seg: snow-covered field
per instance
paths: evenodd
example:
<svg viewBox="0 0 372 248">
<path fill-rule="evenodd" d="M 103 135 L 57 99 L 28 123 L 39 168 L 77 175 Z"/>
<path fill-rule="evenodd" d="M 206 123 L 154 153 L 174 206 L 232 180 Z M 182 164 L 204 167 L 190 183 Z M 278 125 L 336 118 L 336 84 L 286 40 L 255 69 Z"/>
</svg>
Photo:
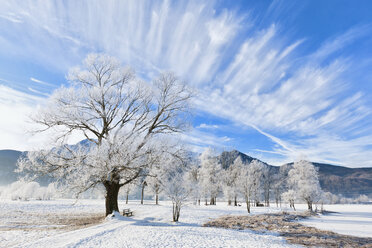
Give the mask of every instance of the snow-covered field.
<svg viewBox="0 0 372 248">
<path fill-rule="evenodd" d="M 134 217 L 127 218 L 107 220 L 97 225 L 83 229 L 71 231 L 56 228 L 52 221 L 50 224 L 52 229 L 47 228 L 47 217 L 70 215 L 82 215 L 90 213 L 99 213 L 104 214 L 104 200 L 81 200 L 74 205 L 74 200 L 40 201 L 30 201 L 26 202 L 5 200 L 0 203 L 0 243 L 2 247 L 114 247 L 284 247 L 289 246 L 283 238 L 273 234 L 256 234 L 252 232 L 201 227 L 207 220 L 228 214 L 246 214 L 246 209 L 242 207 L 227 207 L 224 202 L 216 206 L 194 206 L 190 204 L 181 210 L 180 222 L 176 224 L 172 223 L 172 210 L 169 202 L 161 202 L 161 206 L 156 206 L 151 201 L 142 206 L 137 202 L 126 204 L 120 202 L 120 209 L 130 207 L 134 212 Z M 258 208 L 253 211 L 259 213 L 280 211 L 278 209 L 272 209 Z"/>
<path fill-rule="evenodd" d="M 324 205 L 325 210 L 336 212 L 311 218 L 301 221 L 301 223 L 306 225 L 315 227 L 319 229 L 333 231 L 341 234 L 357 236 L 362 237 L 372 237 L 372 205 Z"/>
<path fill-rule="evenodd" d="M 201 227 L 203 223 L 223 215 L 247 215 L 245 206 L 238 207 L 228 206 L 224 203 L 220 203 L 216 206 L 196 206 L 189 204 L 181 210 L 180 222 L 176 224 L 172 222 L 172 208 L 170 202 L 161 202 L 158 207 L 151 201 L 142 205 L 137 202 L 132 202 L 127 205 L 119 201 L 119 208 L 129 208 L 134 211 L 134 216 L 130 218 L 123 217 L 109 219 L 83 229 L 73 230 L 57 224 L 54 220 L 58 218 L 64 218 L 77 216 L 104 215 L 104 200 L 80 200 L 76 203 L 72 200 L 34 201 L 19 201 L 1 200 L 0 205 L 0 247 L 7 247 L 287 247 L 291 246 L 285 240 L 274 233 L 260 234 L 247 230 L 243 231 Z M 347 209 L 355 213 L 355 219 L 361 226 L 355 223 L 354 230 L 361 228 L 364 233 L 369 228 L 362 225 L 372 226 L 370 216 L 364 219 L 365 214 L 370 206 L 352 205 L 345 206 L 326 206 L 326 210 L 339 211 Z M 282 211 L 276 207 L 269 208 L 252 208 L 253 214 Z M 321 222 L 323 227 L 327 229 L 326 222 Z M 298 209 L 306 207 L 299 204 Z M 323 216 L 319 221 L 329 216 Z"/>
</svg>

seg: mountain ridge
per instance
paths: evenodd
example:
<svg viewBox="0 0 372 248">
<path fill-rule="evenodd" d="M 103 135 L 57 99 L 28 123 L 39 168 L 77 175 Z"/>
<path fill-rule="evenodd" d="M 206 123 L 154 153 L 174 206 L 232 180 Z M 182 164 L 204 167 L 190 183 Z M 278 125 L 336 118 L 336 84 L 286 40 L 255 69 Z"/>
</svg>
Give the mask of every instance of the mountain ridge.
<svg viewBox="0 0 372 248">
<path fill-rule="evenodd" d="M 319 179 L 321 186 L 324 191 L 328 191 L 334 194 L 341 194 L 347 197 L 355 197 L 364 194 L 372 196 L 372 168 L 352 168 L 336 165 L 322 163 L 312 162 L 318 169 L 319 173 Z M 16 162 L 21 155 L 27 153 L 21 151 L 6 149 L 8 150 L 0 150 L 0 185 L 7 185 L 17 180 L 18 176 L 14 171 L 16 167 Z M 239 155 L 242 159 L 243 163 L 248 164 L 253 160 L 258 160 L 270 167 L 273 173 L 278 173 L 280 166 L 274 166 L 258 159 L 250 156 L 237 150 L 230 151 L 223 151 L 218 157 L 219 161 L 224 169 L 228 168 Z M 42 178 L 38 180 L 41 185 L 47 184 L 51 179 Z M 293 162 L 282 165 L 292 166 Z"/>
<path fill-rule="evenodd" d="M 337 165 L 328 164 L 324 163 L 312 162 L 318 169 L 320 185 L 324 191 L 327 191 L 337 195 L 341 194 L 347 197 L 356 197 L 363 193 L 372 197 L 372 167 L 353 168 Z M 244 153 L 240 152 L 236 150 L 233 150 L 229 152 L 222 152 L 220 156 L 224 158 L 220 160 L 223 160 L 226 164 L 222 166 L 226 169 L 239 155 L 242 159 L 243 163 L 250 162 L 254 159 L 260 161 L 260 160 L 252 157 Z M 274 166 L 261 161 L 272 169 L 274 173 L 279 171 L 280 166 Z M 283 166 L 292 166 L 293 162 L 280 165 Z M 230 164 L 228 166 L 226 161 Z"/>
</svg>

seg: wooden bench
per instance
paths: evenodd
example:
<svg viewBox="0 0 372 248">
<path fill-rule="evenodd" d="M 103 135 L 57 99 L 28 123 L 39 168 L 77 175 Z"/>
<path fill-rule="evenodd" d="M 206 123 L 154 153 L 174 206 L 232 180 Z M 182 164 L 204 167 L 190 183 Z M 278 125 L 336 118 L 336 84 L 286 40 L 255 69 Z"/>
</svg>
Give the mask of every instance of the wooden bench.
<svg viewBox="0 0 372 248">
<path fill-rule="evenodd" d="M 129 209 L 123 209 L 123 216 L 128 216 L 126 217 L 133 216 L 133 211 L 132 211 Z"/>
</svg>

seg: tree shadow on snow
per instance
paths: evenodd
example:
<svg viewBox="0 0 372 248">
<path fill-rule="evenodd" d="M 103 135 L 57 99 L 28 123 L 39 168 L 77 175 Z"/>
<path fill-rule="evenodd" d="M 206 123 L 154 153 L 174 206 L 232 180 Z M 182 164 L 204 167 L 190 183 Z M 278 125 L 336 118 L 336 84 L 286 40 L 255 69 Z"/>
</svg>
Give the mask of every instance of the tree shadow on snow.
<svg viewBox="0 0 372 248">
<path fill-rule="evenodd" d="M 130 225 L 143 226 L 160 226 L 169 227 L 174 226 L 172 227 L 181 226 L 191 226 L 196 227 L 201 226 L 196 224 L 191 223 L 177 222 L 173 222 L 169 223 L 165 222 L 160 222 L 154 221 L 155 219 L 156 218 L 148 217 L 141 220 L 137 220 L 133 219 L 131 220 L 136 221 Z"/>
</svg>

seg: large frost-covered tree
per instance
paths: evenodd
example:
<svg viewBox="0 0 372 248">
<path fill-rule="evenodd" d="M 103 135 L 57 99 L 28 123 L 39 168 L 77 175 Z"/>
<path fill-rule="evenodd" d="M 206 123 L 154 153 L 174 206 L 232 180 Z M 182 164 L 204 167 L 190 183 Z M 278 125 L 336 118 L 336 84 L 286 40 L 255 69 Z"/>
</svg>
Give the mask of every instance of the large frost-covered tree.
<svg viewBox="0 0 372 248">
<path fill-rule="evenodd" d="M 189 101 L 191 94 L 185 85 L 172 74 L 168 73 L 162 74 L 150 84 L 138 80 L 132 70 L 121 66 L 115 58 L 100 54 L 90 54 L 84 61 L 82 67 L 71 70 L 68 77 L 68 86 L 59 88 L 50 96 L 48 104 L 42 109 L 34 119 L 36 123 L 42 125 L 44 130 L 59 128 L 60 134 L 56 148 L 49 150 L 40 150 L 28 153 L 27 157 L 18 162 L 18 171 L 28 173 L 47 174 L 59 179 L 68 187 L 75 190 L 79 193 L 99 184 L 103 185 L 106 191 L 106 215 L 119 210 L 117 202 L 118 193 L 120 188 L 146 173 L 148 167 L 159 159 L 165 145 L 157 143 L 155 137 L 163 134 L 183 131 L 186 126 L 185 117 L 189 109 Z M 73 133 L 81 133 L 93 145 L 72 147 L 65 145 L 59 145 Z"/>
<path fill-rule="evenodd" d="M 318 171 L 316 167 L 311 163 L 307 161 L 301 160 L 302 161 L 295 162 L 292 169 L 288 173 L 288 182 L 290 186 L 290 190 L 294 191 L 298 199 L 305 201 L 308 205 L 308 209 L 312 211 L 312 204 L 317 200 L 321 198 L 322 192 L 319 182 L 318 175 Z"/>
</svg>

